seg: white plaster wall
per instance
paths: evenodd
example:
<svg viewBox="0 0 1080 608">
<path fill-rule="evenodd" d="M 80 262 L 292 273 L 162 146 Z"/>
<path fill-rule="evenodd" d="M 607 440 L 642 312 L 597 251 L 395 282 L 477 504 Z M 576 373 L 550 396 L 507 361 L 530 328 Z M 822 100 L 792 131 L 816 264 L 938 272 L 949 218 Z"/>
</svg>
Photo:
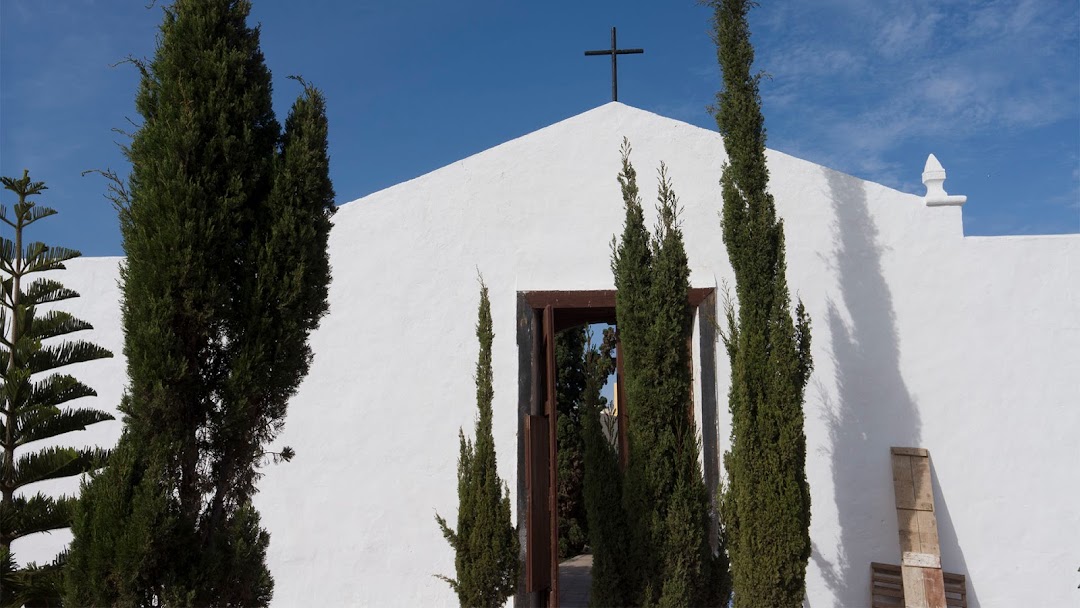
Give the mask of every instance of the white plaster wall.
<svg viewBox="0 0 1080 608">
<path fill-rule="evenodd" d="M 515 318 L 516 292 L 545 289 L 611 289 L 609 242 L 621 230 L 622 206 L 616 177 L 622 136 L 630 137 L 643 196 L 652 205 L 657 163 L 665 159 L 684 208 L 683 222 L 694 287 L 734 285 L 718 226 L 722 142 L 718 134 L 614 102 L 339 208 L 330 244 L 334 275 L 330 314 L 312 338 L 315 362 L 292 405 L 280 444 L 296 448 L 294 462 L 268 468 L 257 503 L 272 537 L 269 560 L 276 579 L 275 605 L 452 605 L 455 597 L 433 573 L 453 574 L 453 556 L 433 521 L 435 511 L 455 520 L 457 428 L 472 432 L 475 414 L 473 381 L 478 268 L 490 288 L 495 332 L 495 435 L 501 475 L 516 489 L 518 365 Z M 921 199 L 775 152 L 770 152 L 771 188 L 786 226 L 790 285 L 812 314 L 816 370 L 807 392 L 806 423 L 814 550 L 808 577 L 809 606 L 862 606 L 868 602 L 869 561 L 900 561 L 888 450 L 894 444 L 930 449 L 944 568 L 969 575 L 970 606 L 1071 605 L 1077 602 L 1080 456 L 1080 236 L 963 238 L 959 207 L 926 208 Z M 117 258 L 75 261 L 61 279 L 85 295 L 67 307 L 98 327 L 90 337 L 115 350 L 118 359 L 84 364 L 75 373 L 99 389 L 98 407 L 113 408 L 124 384 L 116 283 Z M 730 444 L 726 399 L 729 371 L 722 345 L 717 360 L 721 451 Z M 28 539 L 15 546 L 21 560 L 49 558 L 67 538 L 57 533 L 50 539 Z M 119 422 L 86 433 L 105 444 L 116 440 Z"/>
</svg>

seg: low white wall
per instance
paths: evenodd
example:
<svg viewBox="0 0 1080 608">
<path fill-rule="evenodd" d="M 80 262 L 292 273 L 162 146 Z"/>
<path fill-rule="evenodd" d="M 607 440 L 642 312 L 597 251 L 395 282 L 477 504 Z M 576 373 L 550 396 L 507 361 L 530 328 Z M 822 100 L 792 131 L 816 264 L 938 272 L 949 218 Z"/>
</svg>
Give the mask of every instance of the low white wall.
<svg viewBox="0 0 1080 608">
<path fill-rule="evenodd" d="M 609 241 L 621 228 L 623 211 L 616 177 L 620 139 L 630 137 L 643 196 L 651 209 L 657 163 L 665 159 L 684 208 L 683 223 L 694 286 L 734 285 L 719 229 L 721 140 L 717 134 L 614 102 L 340 208 L 331 238 L 331 312 L 312 339 L 315 362 L 292 405 L 280 444 L 296 448 L 295 461 L 267 469 L 257 504 L 272 535 L 269 560 L 276 579 L 275 605 L 451 605 L 456 598 L 432 573 L 453 574 L 453 555 L 433 522 L 435 511 L 455 521 L 457 428 L 473 429 L 477 268 L 491 290 L 495 334 L 495 435 L 501 475 L 516 488 L 518 367 L 515 320 L 516 293 L 527 290 L 612 289 Z M 921 199 L 778 153 L 770 152 L 771 187 L 786 228 L 790 285 L 812 314 L 815 372 L 807 392 L 808 473 L 813 503 L 809 606 L 859 606 L 868 603 L 869 561 L 900 561 L 888 450 L 893 445 L 926 447 L 931 452 L 943 567 L 969 576 L 970 606 L 1067 605 L 1077 602 L 1080 463 L 1080 236 L 963 238 L 959 207 L 926 208 Z M 117 359 L 80 365 L 72 370 L 101 393 L 86 402 L 113 409 L 125 384 L 116 284 L 117 258 L 76 260 L 59 279 L 84 294 L 65 306 L 97 327 L 85 336 L 115 350 Z M 48 559 L 68 537 L 58 534 L 16 543 L 19 559 Z M 729 371 L 722 347 L 717 352 L 721 451 L 730 444 L 726 399 Z M 85 432 L 88 441 L 115 442 L 119 422 Z"/>
</svg>

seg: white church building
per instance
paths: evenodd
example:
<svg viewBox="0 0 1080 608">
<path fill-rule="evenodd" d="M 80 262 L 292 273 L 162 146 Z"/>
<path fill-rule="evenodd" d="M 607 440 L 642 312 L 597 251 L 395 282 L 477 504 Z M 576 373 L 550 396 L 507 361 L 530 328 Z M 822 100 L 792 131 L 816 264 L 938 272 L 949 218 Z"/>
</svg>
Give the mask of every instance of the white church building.
<svg viewBox="0 0 1080 608">
<path fill-rule="evenodd" d="M 602 307 L 613 286 L 609 255 L 612 236 L 621 232 L 624 213 L 618 182 L 620 142 L 628 137 L 650 226 L 656 167 L 666 161 L 683 209 L 682 224 L 697 303 L 693 343 L 696 411 L 710 486 L 725 474 L 719 461 L 730 444 L 729 364 L 714 323 L 727 287 L 735 288 L 719 225 L 724 144 L 718 133 L 613 102 L 339 207 L 330 241 L 333 270 L 329 314 L 312 337 L 314 364 L 291 404 L 280 444 L 295 448 L 293 462 L 266 467 L 256 504 L 271 535 L 269 564 L 276 582 L 273 606 L 450 606 L 457 598 L 434 574 L 454 575 L 453 554 L 434 521 L 436 510 L 452 523 L 456 517 L 458 428 L 474 429 L 478 269 L 489 288 L 494 326 L 494 431 L 500 474 L 507 481 L 525 552 L 527 536 L 526 419 L 542 412 L 538 370 L 547 303 L 558 326 L 560 310 Z M 944 194 L 941 167 L 932 158 L 925 168 L 928 194 L 905 193 L 769 150 L 770 188 L 785 224 L 789 285 L 811 313 L 814 368 L 806 393 L 807 474 L 812 498 L 812 557 L 808 565 L 806 605 L 812 608 L 870 606 L 871 563 L 902 563 L 890 447 L 925 448 L 930 454 L 933 502 L 942 570 L 964 575 L 969 607 L 1080 605 L 1080 242 L 1080 235 L 964 237 L 962 198 Z M 76 259 L 54 277 L 83 295 L 63 306 L 96 327 L 80 336 L 113 350 L 116 358 L 80 364 L 70 371 L 100 393 L 84 404 L 115 412 L 126 381 L 117 279 L 121 257 Z M 49 560 L 71 537 L 65 532 L 22 539 L 13 548 L 21 562 Z M 96 425 L 74 441 L 113 445 L 120 433 L 120 421 Z M 912 159 L 912 176 L 923 172 L 922 159 Z"/>
</svg>

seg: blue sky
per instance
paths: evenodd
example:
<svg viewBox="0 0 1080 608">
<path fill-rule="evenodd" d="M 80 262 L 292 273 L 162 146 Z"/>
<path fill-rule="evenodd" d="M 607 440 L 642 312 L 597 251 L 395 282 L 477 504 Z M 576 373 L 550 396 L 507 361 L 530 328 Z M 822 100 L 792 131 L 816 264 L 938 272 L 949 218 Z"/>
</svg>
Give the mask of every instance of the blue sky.
<svg viewBox="0 0 1080 608">
<path fill-rule="evenodd" d="M 947 191 L 970 197 L 964 209 L 965 233 L 976 235 L 1080 232 L 1080 4 L 1073 0 L 817 0 L 813 2 L 768 2 L 751 14 L 758 67 L 771 76 L 761 84 L 770 147 L 908 192 L 923 193 L 920 175 L 927 154 L 934 152 L 948 171 Z M 620 47 L 645 47 L 646 53 L 620 59 L 620 102 L 711 129 L 716 127 L 707 110 L 721 81 L 708 31 L 709 10 L 689 0 L 662 3 L 612 0 L 525 2 L 466 0 L 461 2 L 279 1 L 255 2 L 251 20 L 262 24 L 262 47 L 274 76 L 276 109 L 281 121 L 300 88 L 284 76 L 298 73 L 324 90 L 328 99 L 332 177 L 341 204 L 603 104 L 611 98 L 607 57 L 583 57 L 583 50 L 608 47 L 611 26 L 618 26 Z M 111 130 L 140 120 L 132 105 L 138 77 L 132 66 L 109 67 L 126 56 L 151 57 L 162 8 L 121 0 L 4 0 L 0 5 L 0 174 L 17 177 L 25 167 L 51 187 L 42 200 L 62 213 L 36 226 L 34 237 L 83 250 L 86 255 L 122 255 L 117 222 L 100 177 L 79 177 L 82 170 L 110 167 L 125 175 L 129 169 L 114 143 L 124 138 Z"/>
</svg>

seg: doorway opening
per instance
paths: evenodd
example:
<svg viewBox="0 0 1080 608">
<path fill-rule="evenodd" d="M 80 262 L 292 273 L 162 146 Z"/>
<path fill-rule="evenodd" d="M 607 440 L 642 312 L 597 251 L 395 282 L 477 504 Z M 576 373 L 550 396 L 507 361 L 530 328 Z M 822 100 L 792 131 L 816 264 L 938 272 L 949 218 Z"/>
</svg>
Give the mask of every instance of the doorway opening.
<svg viewBox="0 0 1080 608">
<path fill-rule="evenodd" d="M 551 607 L 560 605 L 559 580 L 558 429 L 559 408 L 557 388 L 556 337 L 559 332 L 571 328 L 602 323 L 615 326 L 615 291 L 539 291 L 519 292 L 517 296 L 517 338 L 519 362 L 517 514 L 524 566 L 515 606 Z M 691 289 L 688 303 L 694 311 L 697 342 L 688 345 L 693 352 L 696 424 L 702 438 L 704 472 L 707 491 L 714 497 L 718 480 L 718 471 L 715 367 L 716 321 L 715 289 Z M 627 452 L 626 428 L 630 422 L 624 407 L 614 409 L 616 435 L 620 466 L 625 468 Z M 616 341 L 616 382 L 612 400 L 618 404 L 626 403 L 620 391 L 622 370 L 620 350 Z M 568 564 L 568 571 L 581 568 L 579 563 Z"/>
</svg>

